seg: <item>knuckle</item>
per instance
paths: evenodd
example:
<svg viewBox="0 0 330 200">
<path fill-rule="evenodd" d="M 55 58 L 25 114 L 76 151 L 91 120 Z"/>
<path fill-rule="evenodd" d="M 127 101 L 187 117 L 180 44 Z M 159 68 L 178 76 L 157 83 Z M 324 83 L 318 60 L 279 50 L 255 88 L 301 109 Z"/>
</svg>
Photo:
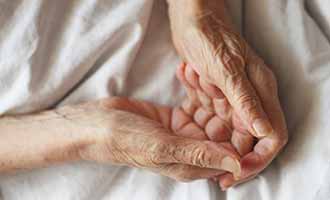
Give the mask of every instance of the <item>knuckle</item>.
<svg viewBox="0 0 330 200">
<path fill-rule="evenodd" d="M 241 108 L 241 110 L 243 110 L 249 113 L 253 113 L 257 109 L 258 105 L 256 97 L 253 95 L 248 94 L 244 93 L 243 94 L 237 95 L 237 102 Z"/>
<path fill-rule="evenodd" d="M 155 143 L 153 144 L 147 144 L 149 145 L 145 147 L 146 150 L 150 152 L 149 157 L 150 162 L 154 165 L 157 166 L 161 165 L 165 160 L 166 159 L 166 155 L 168 152 L 168 145 L 163 143 Z"/>
<path fill-rule="evenodd" d="M 238 75 L 233 77 L 229 77 L 227 81 L 226 88 L 227 92 L 233 97 L 233 101 L 237 104 L 239 109 L 250 113 L 254 113 L 258 107 L 258 99 L 256 94 L 244 74 L 240 75 Z"/>
<path fill-rule="evenodd" d="M 237 73 L 233 74 L 227 74 L 224 79 L 225 81 L 225 90 L 230 93 L 236 94 L 240 93 L 245 90 L 246 86 L 246 78 L 244 73 Z"/>
<path fill-rule="evenodd" d="M 205 143 L 201 143 L 201 145 L 193 147 L 191 153 L 191 163 L 194 165 L 201 167 L 206 167 L 210 166 L 211 162 L 211 158 L 210 153 L 209 155 L 210 150 L 207 144 Z"/>
</svg>

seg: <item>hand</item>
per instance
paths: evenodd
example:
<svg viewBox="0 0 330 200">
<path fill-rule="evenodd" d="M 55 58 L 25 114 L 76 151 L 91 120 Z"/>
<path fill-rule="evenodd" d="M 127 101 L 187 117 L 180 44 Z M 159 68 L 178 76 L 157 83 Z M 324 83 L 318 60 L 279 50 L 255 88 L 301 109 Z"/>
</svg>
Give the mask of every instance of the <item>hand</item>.
<svg viewBox="0 0 330 200">
<path fill-rule="evenodd" d="M 169 9 L 173 40 L 178 52 L 187 63 L 191 64 L 194 69 L 202 78 L 205 81 L 213 84 L 220 89 L 249 132 L 259 140 L 255 146 L 254 151 L 248 154 L 241 160 L 242 170 L 240 181 L 250 178 L 254 176 L 265 168 L 278 153 L 287 142 L 287 131 L 285 121 L 278 98 L 276 81 L 272 72 L 239 35 L 235 33 L 231 27 L 231 23 L 226 12 L 224 1 L 212 0 L 201 0 L 188 4 L 183 1 L 169 1 Z M 223 188 L 228 187 L 234 183 L 233 177 L 227 174 L 219 179 Z"/>
<path fill-rule="evenodd" d="M 255 139 L 241 120 L 239 114 L 234 111 L 219 89 L 215 85 L 206 82 L 188 65 L 182 64 L 177 71 L 177 76 L 184 86 L 188 96 L 188 103 L 184 104 L 183 109 L 188 113 L 198 107 L 194 117 L 199 124 L 203 127 L 201 122 L 206 121 L 204 127 L 209 127 L 216 123 L 210 123 L 211 119 L 207 121 L 204 119 L 217 118 L 217 128 L 205 128 L 208 138 L 213 141 L 218 142 L 230 141 L 238 153 L 243 157 L 241 161 L 242 169 L 241 179 L 236 181 L 231 174 L 220 176 L 220 186 L 225 189 L 233 185 L 251 178 L 258 173 L 261 168 L 266 165 L 267 159 L 272 160 L 267 157 L 267 153 L 271 155 L 271 151 L 275 152 L 280 149 L 273 149 L 273 143 L 277 143 L 279 139 L 269 137 L 259 141 L 255 147 Z M 276 129 L 280 133 L 286 134 L 286 128 L 283 116 L 277 99 L 276 84 L 274 76 L 266 71 L 258 70 L 249 72 L 258 86 L 259 91 L 263 94 L 262 99 L 265 99 L 266 111 L 270 113 L 272 123 L 276 125 Z M 286 142 L 288 136 L 284 135 L 282 140 Z M 191 137 L 187 133 L 184 137 Z M 254 149 L 255 153 L 252 152 Z"/>
<path fill-rule="evenodd" d="M 97 116 L 102 116 L 102 123 L 108 122 L 107 130 L 104 131 L 105 134 L 98 136 L 94 143 L 87 146 L 79 153 L 86 160 L 132 166 L 150 170 L 172 178 L 178 180 L 185 181 L 213 177 L 224 173 L 224 171 L 229 171 L 237 175 L 240 171 L 239 160 L 239 156 L 224 144 L 207 141 L 202 141 L 175 136 L 170 130 L 172 125 L 172 109 L 162 106 L 156 106 L 150 103 L 121 98 L 106 99 L 90 105 L 85 109 L 93 110 L 99 113 L 99 115 L 94 114 L 94 120 L 99 121 Z"/>
<path fill-rule="evenodd" d="M 207 138 L 208 139 L 215 142 L 227 142 L 233 146 L 233 147 L 241 157 L 251 152 L 255 143 L 255 138 L 248 131 L 246 126 L 242 122 L 238 114 L 234 112 L 234 111 L 220 90 L 215 85 L 205 82 L 189 65 L 183 64 L 177 68 L 177 76 L 184 87 L 186 92 L 188 95 L 182 106 L 182 110 L 188 115 L 193 116 L 194 121 L 203 129 Z M 178 135 L 192 138 L 196 138 L 196 134 L 192 131 L 185 133 L 177 132 Z"/>
<path fill-rule="evenodd" d="M 257 55 L 251 52 L 247 68 L 247 74 L 252 85 L 255 89 L 261 102 L 261 104 L 273 128 L 273 131 L 264 137 L 258 137 L 258 141 L 254 147 L 252 152 L 244 156 L 241 160 L 242 172 L 240 180 L 234 180 L 233 176 L 229 174 L 220 177 L 220 186 L 225 189 L 231 186 L 248 180 L 254 177 L 266 167 L 267 167 L 288 141 L 288 134 L 284 115 L 278 98 L 277 85 L 276 79 L 273 73 Z"/>
</svg>

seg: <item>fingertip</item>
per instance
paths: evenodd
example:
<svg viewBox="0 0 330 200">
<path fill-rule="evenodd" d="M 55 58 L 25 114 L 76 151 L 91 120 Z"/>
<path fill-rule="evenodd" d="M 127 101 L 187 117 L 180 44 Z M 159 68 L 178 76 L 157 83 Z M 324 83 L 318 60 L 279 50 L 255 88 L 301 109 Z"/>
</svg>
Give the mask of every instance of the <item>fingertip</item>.
<svg viewBox="0 0 330 200">
<path fill-rule="evenodd" d="M 242 156 L 246 155 L 247 154 L 252 151 L 253 151 L 253 149 L 255 141 L 254 137 L 248 133 L 243 133 L 239 131 L 235 130 L 232 133 L 231 142 L 232 144 L 235 148 L 238 153 Z"/>
<path fill-rule="evenodd" d="M 225 191 L 233 185 L 235 181 L 233 175 L 229 173 L 227 173 L 225 174 L 220 176 L 219 179 L 219 185 L 222 191 Z"/>
<path fill-rule="evenodd" d="M 265 166 L 265 159 L 264 159 L 259 155 L 255 152 L 250 152 L 241 159 L 242 172 L 240 178 L 243 179 L 247 178 L 260 172 Z"/>
<path fill-rule="evenodd" d="M 254 129 L 254 133 L 256 137 L 260 138 L 268 136 L 274 134 L 274 130 L 272 126 L 269 121 L 269 120 L 262 118 L 257 118 L 259 119 L 255 119 L 252 125 L 253 129 Z"/>
<path fill-rule="evenodd" d="M 234 177 L 238 177 L 241 173 L 241 166 L 239 161 L 235 158 L 228 156 L 227 156 L 223 158 L 221 164 L 221 169 L 223 169 L 224 170 L 232 173 Z"/>
<path fill-rule="evenodd" d="M 199 84 L 199 75 L 193 70 L 194 69 L 188 66 L 190 65 L 187 65 L 184 70 L 184 74 L 185 78 L 189 84 L 192 88 L 201 90 L 201 88 Z"/>
</svg>

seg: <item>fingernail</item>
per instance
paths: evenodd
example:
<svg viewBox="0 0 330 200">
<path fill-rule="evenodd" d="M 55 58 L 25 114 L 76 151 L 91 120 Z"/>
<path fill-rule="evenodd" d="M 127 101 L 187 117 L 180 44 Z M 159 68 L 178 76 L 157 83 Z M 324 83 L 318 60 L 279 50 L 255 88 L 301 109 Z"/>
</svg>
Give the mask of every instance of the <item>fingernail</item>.
<svg viewBox="0 0 330 200">
<path fill-rule="evenodd" d="M 240 175 L 241 171 L 241 167 L 239 161 L 228 156 L 224 158 L 223 158 L 221 162 L 221 169 L 226 170 L 224 171 L 228 171 L 232 173 L 234 177 L 238 177 Z"/>
<path fill-rule="evenodd" d="M 268 120 L 264 119 L 256 119 L 253 124 L 253 128 L 256 134 L 256 137 L 264 137 L 268 135 L 271 135 L 274 131 L 271 125 Z"/>
</svg>

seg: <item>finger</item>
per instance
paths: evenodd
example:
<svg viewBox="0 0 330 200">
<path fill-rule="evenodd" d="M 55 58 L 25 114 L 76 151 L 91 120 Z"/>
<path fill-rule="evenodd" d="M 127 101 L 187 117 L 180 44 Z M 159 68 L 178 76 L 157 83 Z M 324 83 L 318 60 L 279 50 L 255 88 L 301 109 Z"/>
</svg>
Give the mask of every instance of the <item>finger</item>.
<svg viewBox="0 0 330 200">
<path fill-rule="evenodd" d="M 171 123 L 172 109 L 170 107 L 164 106 L 158 106 L 156 109 L 158 110 L 160 121 L 163 126 L 165 127 L 163 128 L 170 129 L 171 127 Z"/>
<path fill-rule="evenodd" d="M 213 99 L 213 103 L 215 112 L 219 117 L 225 121 L 230 124 L 232 120 L 232 108 L 230 104 L 229 103 L 226 98 L 222 98 L 224 99 Z"/>
<path fill-rule="evenodd" d="M 199 84 L 199 75 L 193 70 L 194 69 L 188 66 L 190 65 L 186 65 L 185 70 L 185 78 L 192 88 L 198 89 L 201 90 L 201 88 Z"/>
<path fill-rule="evenodd" d="M 208 139 L 204 131 L 194 123 L 192 122 L 189 123 L 176 132 L 177 135 L 180 136 L 184 137 L 189 138 L 200 140 L 206 140 Z"/>
<path fill-rule="evenodd" d="M 222 146 L 233 152 L 236 152 L 235 147 L 229 142 L 222 142 L 222 144 L 221 142 Z"/>
<path fill-rule="evenodd" d="M 255 140 L 253 136 L 247 133 L 243 133 L 239 131 L 235 130 L 232 133 L 231 142 L 235 148 L 238 153 L 242 156 L 243 156 L 252 151 L 253 151 L 253 147 L 255 142 Z"/>
<path fill-rule="evenodd" d="M 223 98 L 225 97 L 221 90 L 219 88 L 212 84 L 208 83 L 205 79 L 201 78 L 197 72 L 195 72 L 194 68 L 188 64 L 187 64 L 185 68 L 186 72 L 185 74 L 185 78 L 191 81 L 189 81 L 193 88 L 201 90 L 208 96 L 212 98 Z"/>
<path fill-rule="evenodd" d="M 205 91 L 201 88 L 199 80 L 200 79 L 198 74 L 194 71 L 192 67 L 191 67 L 187 64 L 184 69 L 184 79 L 189 83 L 189 87 L 186 89 L 189 90 L 193 89 L 194 93 L 197 94 L 199 101 L 205 109 L 210 110 L 208 111 L 213 111 L 213 105 L 211 96 L 207 95 Z M 220 92 L 216 90 L 214 91 L 209 91 L 217 94 L 210 94 L 213 95 L 221 95 L 215 92 Z"/>
<path fill-rule="evenodd" d="M 199 101 L 203 106 L 206 109 L 210 112 L 214 112 L 215 111 L 220 118 L 228 122 L 230 121 L 231 117 L 232 110 L 230 105 L 229 103 L 220 89 L 202 78 L 196 73 L 199 78 L 199 83 L 200 87 L 194 87 L 190 85 L 189 85 L 187 90 L 189 90 L 193 89 Z M 178 76 L 180 76 L 180 80 L 185 80 L 187 79 L 182 71 L 181 71 Z M 189 68 L 194 69 L 188 64 L 184 66 L 185 69 Z M 188 81 L 182 81 L 183 83 Z M 196 83 L 196 79 L 194 79 L 195 81 Z"/>
<path fill-rule="evenodd" d="M 231 105 L 232 105 L 236 113 L 240 113 L 239 114 L 251 133 L 256 137 L 260 138 L 273 133 L 273 129 L 269 120 L 263 110 L 263 108 L 257 95 L 255 90 L 252 86 L 246 74 L 242 72 L 243 73 L 230 74 L 226 77 L 223 85 L 218 85 L 222 88 L 225 88 L 221 91 L 223 91 Z"/>
<path fill-rule="evenodd" d="M 194 120 L 200 127 L 205 128 L 205 127 L 207 123 L 214 115 L 214 113 L 207 110 L 202 107 L 199 107 L 194 114 Z"/>
<path fill-rule="evenodd" d="M 200 102 L 197 94 L 195 89 L 190 85 L 185 76 L 185 71 L 186 65 L 183 63 L 177 68 L 176 75 L 182 85 L 183 85 L 188 97 L 189 98 L 185 99 L 182 105 L 182 107 L 187 114 L 192 115 L 200 105 Z"/>
<path fill-rule="evenodd" d="M 264 64 L 261 59 L 260 64 L 251 65 L 248 70 L 249 79 L 255 88 L 263 104 L 264 109 L 266 113 L 269 117 L 270 121 L 273 125 L 275 131 L 273 135 L 269 135 L 270 138 L 274 136 L 278 136 L 285 144 L 287 140 L 287 134 L 288 136 L 285 118 L 279 99 L 277 89 L 277 82 L 275 77 L 272 71 Z"/>
<path fill-rule="evenodd" d="M 180 136 L 185 137 L 202 140 L 206 140 L 208 138 L 207 137 L 205 133 L 198 125 L 193 122 L 193 119 L 180 108 L 174 108 L 172 114 L 172 129 L 175 133 L 176 135 Z"/>
<path fill-rule="evenodd" d="M 176 77 L 178 78 L 182 85 L 184 85 L 184 86 L 189 88 L 190 87 L 191 87 L 189 83 L 186 79 L 185 74 L 186 65 L 185 63 L 181 63 L 183 64 L 179 65 L 176 71 Z"/>
<path fill-rule="evenodd" d="M 200 179 L 206 179 L 211 178 L 215 176 L 218 176 L 225 173 L 225 171 L 198 167 L 189 165 L 179 164 L 170 164 L 163 167 L 159 170 L 161 174 L 172 178 L 178 181 L 187 182 Z"/>
<path fill-rule="evenodd" d="M 200 90 L 196 90 L 197 95 L 199 100 L 204 108 L 205 109 L 209 111 L 209 112 L 213 112 L 214 111 L 214 107 L 213 104 L 212 99 L 208 96 L 202 91 Z"/>
<path fill-rule="evenodd" d="M 275 128 L 275 130 L 272 135 L 268 135 L 268 136 L 260 140 L 254 147 L 254 151 L 250 153 L 243 157 L 241 161 L 242 169 L 242 179 L 250 178 L 254 176 L 265 168 L 274 158 L 281 149 L 287 142 L 287 130 L 285 120 L 278 98 L 276 80 L 273 74 L 263 63 L 251 65 L 248 69 L 249 78 L 256 89 L 265 109 L 265 111 L 269 117 L 271 122 Z"/>
<path fill-rule="evenodd" d="M 228 173 L 224 174 L 219 177 L 218 178 L 219 185 L 222 191 L 224 191 L 231 187 L 235 182 L 235 180 L 232 174 Z"/>
<path fill-rule="evenodd" d="M 234 186 L 248 181 L 254 178 L 255 178 L 255 176 L 251 177 L 241 180 L 236 181 L 233 176 L 233 175 L 229 173 L 227 173 L 220 175 L 218 178 L 218 182 L 221 189 L 223 191 L 227 190 L 229 188 Z"/>
<path fill-rule="evenodd" d="M 199 84 L 201 88 L 208 96 L 212 98 L 221 99 L 225 98 L 224 94 L 222 92 L 219 88 L 214 85 L 209 83 L 204 79 L 199 76 Z"/>
<path fill-rule="evenodd" d="M 186 125 L 192 121 L 191 117 L 184 112 L 181 108 L 176 108 L 178 107 L 174 108 L 172 112 L 171 127 L 174 132 L 176 132 L 183 128 Z"/>
<path fill-rule="evenodd" d="M 159 160 L 153 161 L 159 163 L 175 163 L 191 165 L 204 168 L 208 168 L 227 171 L 232 173 L 237 177 L 240 173 L 240 167 L 239 158 L 238 154 L 220 143 L 216 143 L 209 141 L 203 141 L 180 137 L 169 136 L 166 144 L 164 144 L 163 148 L 158 149 L 159 151 L 155 152 L 156 158 Z"/>
<path fill-rule="evenodd" d="M 269 149 L 274 149 L 274 145 L 269 141 L 262 145 L 263 147 L 267 146 L 269 148 L 267 149 L 260 149 L 261 151 L 256 152 L 256 147 L 261 144 L 265 142 L 266 138 L 258 142 L 254 148 L 254 151 L 249 153 L 242 158 L 240 163 L 242 168 L 241 173 L 239 177 L 239 179 L 228 176 L 220 177 L 220 181 L 224 183 L 225 183 L 226 187 L 230 187 L 231 186 L 240 183 L 245 181 L 243 180 L 248 180 L 255 176 L 261 171 L 270 163 L 273 158 L 272 150 Z"/>
<path fill-rule="evenodd" d="M 232 123 L 234 130 L 232 134 L 232 136 L 231 141 L 234 146 L 241 156 L 245 155 L 253 150 L 253 147 L 255 143 L 255 139 L 248 131 L 245 125 L 240 118 L 236 113 L 233 113 L 232 118 Z"/>
<path fill-rule="evenodd" d="M 281 149 L 285 145 L 287 141 L 287 130 L 285 120 L 278 97 L 276 79 L 274 75 L 270 69 L 266 67 L 266 66 L 260 58 L 258 62 L 250 64 L 248 70 L 249 79 L 255 88 L 263 104 L 264 109 L 268 116 L 275 129 L 273 134 L 267 136 L 259 141 L 254 147 L 254 151 L 249 154 L 242 159 L 242 165 L 245 165 L 244 177 L 252 176 L 261 171 L 271 162 Z"/>
<path fill-rule="evenodd" d="M 233 112 L 232 115 L 232 124 L 235 129 L 241 132 L 248 132 L 248 128 L 247 127 L 244 123 L 239 115 L 235 112 Z"/>
<path fill-rule="evenodd" d="M 230 141 L 231 135 L 232 130 L 231 129 L 226 123 L 217 116 L 213 116 L 208 122 L 205 127 L 205 131 L 210 140 L 216 142 L 221 142 Z"/>
<path fill-rule="evenodd" d="M 181 106 L 181 107 L 185 113 L 191 116 L 194 115 L 194 114 L 198 108 L 199 106 L 198 104 L 189 98 L 186 98 L 183 102 Z"/>
</svg>

